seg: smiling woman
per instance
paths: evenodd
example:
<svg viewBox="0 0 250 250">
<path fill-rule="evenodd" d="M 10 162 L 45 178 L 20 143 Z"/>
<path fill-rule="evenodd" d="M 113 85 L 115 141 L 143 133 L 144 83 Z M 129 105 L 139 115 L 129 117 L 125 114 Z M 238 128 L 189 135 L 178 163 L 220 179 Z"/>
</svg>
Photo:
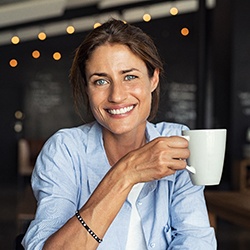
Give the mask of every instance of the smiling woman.
<svg viewBox="0 0 250 250">
<path fill-rule="evenodd" d="M 158 52 L 151 38 L 140 29 L 124 22 L 112 19 L 92 31 L 84 40 L 76 52 L 71 71 L 71 79 L 75 101 L 77 108 L 84 100 L 93 116 L 93 121 L 78 127 L 60 130 L 47 141 L 38 157 L 32 178 L 32 185 L 38 206 L 35 219 L 31 223 L 23 241 L 24 249 L 82 249 L 115 250 L 119 249 L 130 250 L 143 250 L 153 248 L 157 250 L 178 248 L 216 250 L 216 243 L 214 231 L 210 226 L 203 192 L 204 186 L 193 186 L 186 170 L 186 160 L 189 156 L 188 141 L 180 136 L 182 130 L 189 129 L 184 125 L 165 122 L 154 124 L 150 122 L 156 114 L 159 100 L 159 80 L 163 68 Z"/>
<path fill-rule="evenodd" d="M 130 53 L 138 57 L 146 65 L 148 77 L 152 77 L 156 68 L 159 70 L 160 75 L 163 71 L 163 67 L 161 59 L 155 46 L 151 38 L 137 27 L 130 28 L 130 26 L 121 21 L 108 27 L 109 24 L 102 24 L 102 28 L 96 29 L 86 37 L 84 42 L 78 47 L 72 67 L 71 74 L 71 80 L 73 87 L 73 91 L 76 107 L 81 116 L 81 112 L 79 108 L 83 100 L 85 104 L 89 108 L 89 102 L 86 89 L 88 80 L 86 77 L 86 72 L 85 70 L 89 59 L 93 52 L 101 45 L 122 45 L 127 47 L 130 51 Z M 156 114 L 158 109 L 160 85 L 158 85 L 152 93 L 152 102 L 149 120 L 152 120 Z M 132 68 L 126 68 L 125 70 L 137 70 Z M 96 73 L 102 74 L 106 72 L 93 72 Z M 105 64 L 106 57 L 102 60 Z"/>
</svg>

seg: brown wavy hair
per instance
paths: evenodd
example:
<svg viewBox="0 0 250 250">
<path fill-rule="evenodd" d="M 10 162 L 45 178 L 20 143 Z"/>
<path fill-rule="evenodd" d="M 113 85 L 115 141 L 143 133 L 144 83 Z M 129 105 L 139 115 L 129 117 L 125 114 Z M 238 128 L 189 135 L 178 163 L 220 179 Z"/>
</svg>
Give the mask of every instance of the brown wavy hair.
<svg viewBox="0 0 250 250">
<path fill-rule="evenodd" d="M 87 93 L 86 91 L 87 85 L 85 69 L 87 60 L 89 59 L 96 48 L 106 43 L 115 44 L 115 43 L 128 46 L 131 51 L 142 60 L 143 60 L 146 65 L 150 79 L 153 76 L 155 69 L 159 69 L 160 75 L 163 73 L 163 65 L 156 47 L 152 39 L 144 32 L 140 28 L 116 19 L 110 19 L 110 20 L 90 32 L 76 50 L 70 73 L 70 79 L 72 86 L 74 102 L 78 115 L 82 118 L 81 106 L 86 108 L 91 115 Z M 148 120 L 152 121 L 157 114 L 160 96 L 160 83 L 152 93 L 152 101 L 150 114 Z"/>
</svg>

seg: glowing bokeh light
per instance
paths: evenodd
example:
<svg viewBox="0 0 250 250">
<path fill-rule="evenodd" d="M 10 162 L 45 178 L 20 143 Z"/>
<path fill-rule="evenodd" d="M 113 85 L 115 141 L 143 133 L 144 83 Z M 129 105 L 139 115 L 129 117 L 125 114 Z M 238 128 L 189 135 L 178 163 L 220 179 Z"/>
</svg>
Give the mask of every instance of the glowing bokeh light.
<svg viewBox="0 0 250 250">
<path fill-rule="evenodd" d="M 58 61 L 59 60 L 61 59 L 61 54 L 59 52 L 55 52 L 53 55 L 54 60 Z"/>
<path fill-rule="evenodd" d="M 73 34 L 75 32 L 75 28 L 73 26 L 69 25 L 66 29 L 67 33 L 69 34 Z"/>
<path fill-rule="evenodd" d="M 36 59 L 40 57 L 40 52 L 38 50 L 34 50 L 32 53 L 32 57 Z"/>
<path fill-rule="evenodd" d="M 181 30 L 181 34 L 184 36 L 190 35 L 189 34 L 189 29 L 185 27 L 186 28 L 182 28 Z"/>
<path fill-rule="evenodd" d="M 170 14 L 173 15 L 173 16 L 178 14 L 178 9 L 176 7 L 172 7 L 170 10 Z"/>
<path fill-rule="evenodd" d="M 14 126 L 14 128 L 15 132 L 19 133 L 20 132 L 24 129 L 23 128 L 22 122 L 18 121 L 20 122 L 16 122 Z"/>
<path fill-rule="evenodd" d="M 10 66 L 14 68 L 15 67 L 18 65 L 18 61 L 15 59 L 11 59 L 9 63 Z"/>
<path fill-rule="evenodd" d="M 97 22 L 94 24 L 94 28 L 96 28 L 102 25 L 100 24 L 102 23 Z"/>
<path fill-rule="evenodd" d="M 143 15 L 143 19 L 145 22 L 149 22 L 151 19 L 151 15 L 149 14 L 145 14 Z"/>
<path fill-rule="evenodd" d="M 46 37 L 47 37 L 45 32 L 40 32 L 38 35 L 38 39 L 42 41 L 46 39 Z"/>
<path fill-rule="evenodd" d="M 15 112 L 15 118 L 20 120 L 21 119 L 22 119 L 24 115 L 23 112 L 22 112 L 18 110 Z"/>
<path fill-rule="evenodd" d="M 20 42 L 20 38 L 17 36 L 13 36 L 11 39 L 12 44 L 18 44 Z"/>
</svg>

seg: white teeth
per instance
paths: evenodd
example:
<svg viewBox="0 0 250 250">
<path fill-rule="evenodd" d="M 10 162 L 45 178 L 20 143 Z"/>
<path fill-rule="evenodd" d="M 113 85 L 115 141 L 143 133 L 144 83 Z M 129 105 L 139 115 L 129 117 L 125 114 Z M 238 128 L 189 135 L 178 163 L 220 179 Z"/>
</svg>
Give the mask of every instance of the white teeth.
<svg viewBox="0 0 250 250">
<path fill-rule="evenodd" d="M 132 110 L 133 108 L 133 104 L 132 106 L 119 109 L 114 109 L 108 110 L 109 113 L 115 115 L 125 114 L 126 113 Z"/>
</svg>

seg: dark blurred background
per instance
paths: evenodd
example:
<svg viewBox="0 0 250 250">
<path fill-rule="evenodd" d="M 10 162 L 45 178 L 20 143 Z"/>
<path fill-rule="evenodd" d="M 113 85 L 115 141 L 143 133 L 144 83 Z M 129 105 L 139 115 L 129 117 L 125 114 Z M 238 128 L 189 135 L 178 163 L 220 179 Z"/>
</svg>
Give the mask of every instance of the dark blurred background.
<svg viewBox="0 0 250 250">
<path fill-rule="evenodd" d="M 106 21 L 111 16 L 139 26 L 153 38 L 165 63 L 165 77 L 161 83 L 162 92 L 159 112 L 156 121 L 167 121 L 183 123 L 192 128 L 224 128 L 228 129 L 227 147 L 223 175 L 220 185 L 206 188 L 213 191 L 249 191 L 250 187 L 249 159 L 250 155 L 250 8 L 250 0 L 211 0 L 147 1 L 71 0 L 40 1 L 32 0 L 0 0 L 0 112 L 1 116 L 0 129 L 0 172 L 1 200 L 0 221 L 1 225 L 0 238 L 0 249 L 12 249 L 12 239 L 24 230 L 33 214 L 28 211 L 34 209 L 34 202 L 28 190 L 31 172 L 37 155 L 44 141 L 60 128 L 80 125 L 82 121 L 75 114 L 68 77 L 74 51 L 89 30 L 93 29 L 94 23 Z M 244 243 L 233 237 L 226 241 L 224 231 L 231 235 L 235 228 L 229 222 L 221 221 L 221 232 L 218 226 L 218 236 L 220 240 L 220 249 L 249 249 L 249 230 L 237 226 L 237 230 Z M 46 33 L 46 40 L 40 40 L 36 37 L 40 31 Z M 11 42 L 12 36 L 18 36 L 21 41 L 15 45 Z M 76 30 L 71 34 L 67 34 L 66 28 L 72 25 Z M 151 14 L 151 21 L 143 21 L 143 14 Z M 238 170 L 244 161 L 244 176 Z M 175 7 L 179 14 L 170 14 L 170 9 Z M 54 52 L 59 52 L 60 59 L 53 59 Z M 32 55 L 35 50 L 40 56 Z M 14 59 L 18 65 L 11 66 L 10 63 L 15 63 Z"/>
</svg>

